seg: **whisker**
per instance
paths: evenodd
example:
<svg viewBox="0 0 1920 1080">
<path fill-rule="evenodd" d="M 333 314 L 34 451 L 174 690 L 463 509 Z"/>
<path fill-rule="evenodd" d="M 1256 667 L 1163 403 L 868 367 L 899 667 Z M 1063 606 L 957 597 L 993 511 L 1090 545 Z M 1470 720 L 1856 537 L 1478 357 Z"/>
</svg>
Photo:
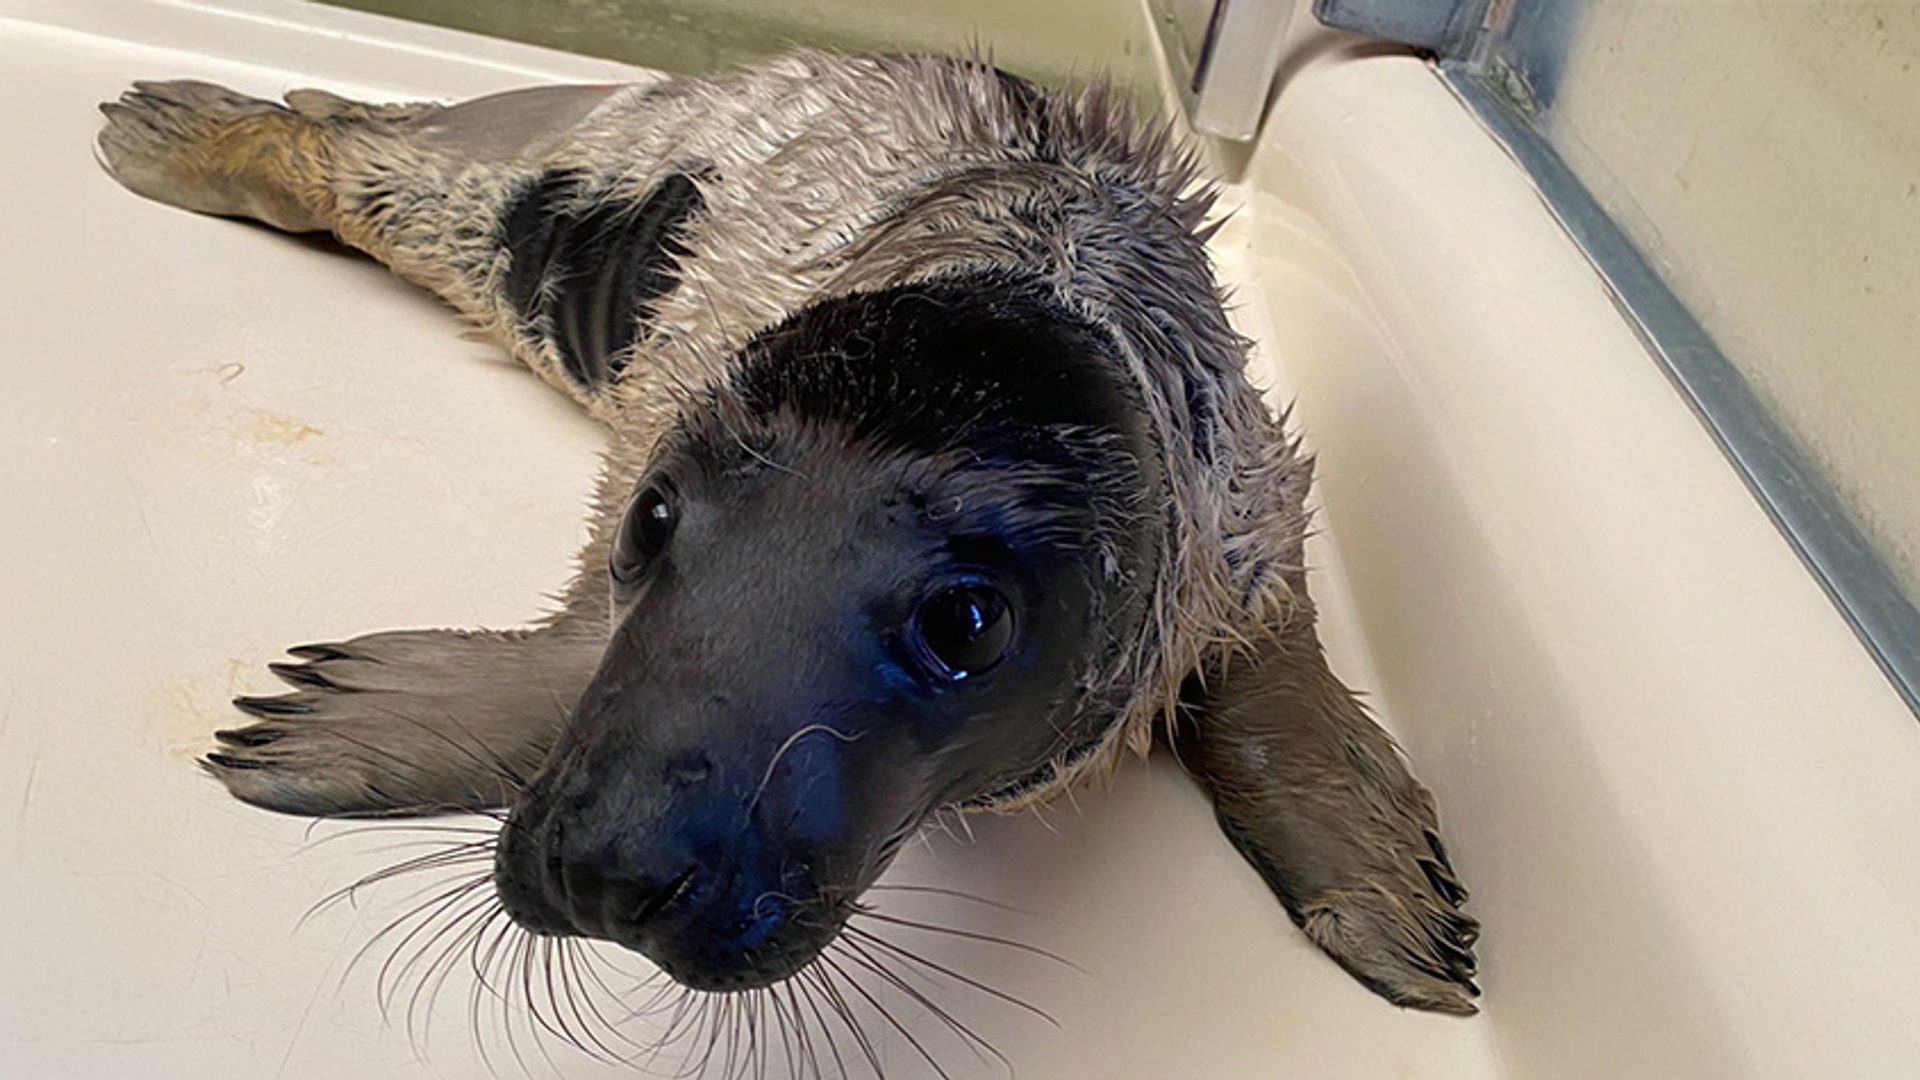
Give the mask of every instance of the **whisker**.
<svg viewBox="0 0 1920 1080">
<path fill-rule="evenodd" d="M 675 988 L 681 991 L 675 998 L 673 1010 L 664 1033 L 654 1044 L 652 1056 L 656 1058 L 676 1043 L 691 1039 L 697 1042 L 699 1033 L 705 1021 L 706 1002 L 703 995 L 675 984 Z M 689 1075 L 683 1071 L 674 1075 Z M 692 1051 L 687 1056 L 691 1059 Z"/>
<path fill-rule="evenodd" d="M 319 817 L 308 822 L 304 834 L 307 838 L 296 854 L 308 854 L 330 844 L 371 834 L 386 838 L 398 833 L 447 833 L 478 836 L 492 836 L 498 832 L 493 825 L 459 825 L 441 821 L 427 821 L 398 818 L 380 820 L 334 817 Z M 323 828 L 330 829 L 324 837 L 313 835 Z"/>
<path fill-rule="evenodd" d="M 513 938 L 516 928 L 507 920 L 483 947 L 481 940 L 476 940 L 474 949 L 468 955 L 470 972 L 474 977 L 473 995 L 487 996 L 505 1005 L 507 999 L 501 987 L 495 986 L 493 970 L 504 965 L 510 970 L 511 947 L 509 943 Z"/>
<path fill-rule="evenodd" d="M 537 937 L 530 942 L 530 950 L 538 956 L 540 973 L 539 986 L 544 996 L 550 1020 L 562 1041 L 571 1044 L 591 1058 L 618 1064 L 618 1057 L 605 1057 L 587 1044 L 569 1021 L 567 1013 L 561 1006 L 562 996 L 554 961 L 554 939 L 549 937 Z"/>
<path fill-rule="evenodd" d="M 617 1025 L 609 1021 L 595 997 L 595 987 L 603 985 L 597 978 L 589 979 L 582 957 L 582 952 L 571 939 L 561 939 L 558 946 L 564 967 L 562 980 L 568 987 L 569 1000 L 582 1026 L 588 1030 L 597 1029 L 605 1035 L 600 1041 L 624 1064 L 630 1064 L 641 1046 Z M 625 1049 L 613 1051 L 614 1042 Z"/>
<path fill-rule="evenodd" d="M 1084 968 L 1061 956 L 1045 949 L 1020 941 L 985 933 L 919 921 L 881 912 L 871 907 L 855 904 L 854 916 L 899 926 L 912 930 L 950 936 L 1018 951 L 1054 962 L 1082 974 L 1087 974 Z"/>
<path fill-rule="evenodd" d="M 594 942 L 526 933 L 509 915 L 490 886 L 499 831 L 480 824 L 392 825 L 358 825 L 315 840 L 314 846 L 373 831 L 397 838 L 377 850 L 400 857 L 327 894 L 302 917 L 302 924 L 337 904 L 360 905 L 363 890 L 418 879 L 407 908 L 376 931 L 353 955 L 341 980 L 382 951 L 373 989 L 383 1014 L 403 1025 L 410 1042 L 423 1057 L 440 993 L 460 968 L 470 977 L 466 1016 L 480 1059 L 489 1072 L 565 1073 L 552 1048 L 556 1041 L 599 1063 L 669 1070 L 673 1077 L 742 1080 L 772 1076 L 848 1080 L 859 1070 L 882 1080 L 889 1070 L 871 1027 L 875 1016 L 939 1077 L 951 1079 L 946 1038 L 958 1040 L 975 1056 L 1012 1072 L 1007 1056 L 939 1000 L 942 986 L 972 990 L 1059 1027 L 1049 1012 L 898 939 L 901 930 L 1008 949 L 1083 971 L 1060 955 L 1016 939 L 893 913 L 854 901 L 839 937 L 812 963 L 775 985 L 722 994 L 691 990 Z M 876 895 L 940 897 L 1000 912 L 1030 914 L 1007 904 L 942 885 L 906 882 L 874 885 Z M 815 729 L 849 742 L 853 737 L 816 724 L 790 735 L 782 753 Z M 907 1022 L 924 1013 L 950 1034 L 930 1037 L 925 1022 Z M 760 785 L 763 792 L 780 760 L 776 755 Z M 495 1055 L 503 1042 L 513 1063 Z"/>
<path fill-rule="evenodd" d="M 505 965 L 502 975 L 500 987 L 494 991 L 499 1005 L 499 1023 L 511 1053 L 523 1073 L 531 1075 L 525 1055 L 516 1036 L 511 997 L 515 981 L 514 976 L 517 970 L 521 969 L 520 954 L 525 947 L 525 938 L 514 938 L 502 954 Z M 502 935 L 503 942 L 510 935 Z"/>
<path fill-rule="evenodd" d="M 950 1074 L 926 1048 L 921 1041 L 863 986 L 853 978 L 829 956 L 823 954 L 821 961 L 838 972 L 858 996 L 874 1009 L 887 1024 L 900 1034 L 943 1080 L 952 1080 Z"/>
<path fill-rule="evenodd" d="M 917 883 L 897 883 L 879 882 L 868 887 L 868 891 L 913 893 L 934 895 L 962 900 L 977 905 L 1012 914 L 1031 916 L 1033 912 L 971 893 L 954 889 Z"/>
<path fill-rule="evenodd" d="M 856 1040 L 864 1058 L 876 1077 L 884 1076 L 884 1072 L 875 1047 L 832 977 L 836 969 L 817 961 L 809 970 L 817 974 L 821 988 L 827 997 L 830 1008 Z"/>
<path fill-rule="evenodd" d="M 883 950 L 888 954 L 914 965 L 925 968 L 959 982 L 1031 1014 L 1055 1027 L 1060 1027 L 1059 1021 L 1047 1012 L 1028 1002 L 947 966 L 920 955 L 896 943 L 871 932 L 849 926 L 845 931 L 849 936 Z"/>
<path fill-rule="evenodd" d="M 438 895 L 419 904 L 387 924 L 356 951 L 343 971 L 341 985 L 381 942 L 399 934 L 376 976 L 375 995 L 384 1013 L 389 1007 L 385 989 L 389 971 L 396 959 L 420 934 L 424 933 L 449 911 L 457 907 L 485 883 L 484 879 L 475 879 L 450 885 Z M 484 897 L 474 903 L 482 906 L 492 898 Z"/>
<path fill-rule="evenodd" d="M 467 1008 L 469 1030 L 473 1033 L 475 1048 L 489 1074 L 497 1077 L 499 1073 L 494 1064 L 482 1021 L 482 1003 L 487 997 L 484 981 L 476 973 L 485 965 L 484 956 L 490 955 L 504 931 L 488 932 L 493 922 L 490 918 L 478 926 L 468 942 L 465 952 L 469 971 L 476 974 L 469 984 Z M 447 968 L 447 977 L 451 976 L 453 962 Z M 487 944 L 491 938 L 494 944 Z"/>
<path fill-rule="evenodd" d="M 848 734 L 822 723 L 811 723 L 803 726 L 789 735 L 775 751 L 749 804 L 749 812 L 757 806 L 783 755 L 805 736 L 815 732 L 823 732 L 844 743 L 856 742 L 861 736 L 859 732 Z"/>
<path fill-rule="evenodd" d="M 489 882 L 485 877 L 476 877 L 446 886 L 440 893 L 417 905 L 389 923 L 374 935 L 357 951 L 348 966 L 349 971 L 368 956 L 375 947 L 395 934 L 399 934 L 378 972 L 376 980 L 376 997 L 382 1000 L 384 1008 L 391 969 L 401 955 L 423 934 L 433 933 L 421 946 L 429 949 L 442 931 L 432 932 L 437 921 L 487 886 Z M 490 893 L 471 900 L 473 907 L 483 907 L 493 901 Z"/>
<path fill-rule="evenodd" d="M 804 1080 L 808 1077 L 819 1078 L 818 1061 L 806 1023 L 806 1015 L 800 1010 L 791 979 L 769 987 L 767 991 L 772 1006 L 783 1018 L 783 1046 L 788 1046 L 789 1076 Z"/>
<path fill-rule="evenodd" d="M 1012 1074 L 1012 1063 L 991 1043 L 911 984 L 856 942 L 844 940 L 838 943 L 849 958 L 861 964 L 919 1005 L 950 1030 L 979 1057 L 991 1056 Z"/>
<path fill-rule="evenodd" d="M 744 1031 L 744 1039 L 746 1046 L 746 1067 L 741 1074 L 744 1078 L 750 1072 L 757 1080 L 764 1077 L 766 1065 L 771 1052 L 766 1043 L 766 1030 L 762 996 L 754 988 L 734 995 L 739 1002 L 739 1013 Z"/>
<path fill-rule="evenodd" d="M 810 1010 L 805 1009 L 805 987 L 790 979 L 780 987 L 787 997 L 787 1007 L 794 1020 L 801 1055 L 807 1067 L 807 1074 L 817 1080 L 825 1080 L 825 1073 L 821 1064 L 815 1031 L 809 1023 Z M 825 1031 L 819 1031 L 818 1035 L 825 1038 Z"/>
<path fill-rule="evenodd" d="M 698 1066 L 692 1071 L 679 1074 L 685 1076 L 700 1076 L 705 1074 L 716 1054 L 724 1050 L 724 1036 L 725 1026 L 723 1022 L 725 1011 L 719 999 L 707 994 L 700 994 L 695 1032 L 705 1032 Z"/>
<path fill-rule="evenodd" d="M 792 1040 L 793 1036 L 781 1002 L 773 986 L 757 988 L 753 993 L 762 1049 L 760 1076 L 764 1077 L 776 1063 L 784 1062 L 786 1067 L 783 1075 L 790 1079 L 799 1076 L 796 1065 L 796 1053 Z"/>
<path fill-rule="evenodd" d="M 413 846 L 435 843 L 442 845 L 441 850 L 405 859 L 364 875 L 348 885 L 327 894 L 307 909 L 296 925 L 296 931 L 314 917 L 343 902 L 354 907 L 360 890 L 410 874 L 480 862 L 492 863 L 493 841 L 487 840 L 465 842 L 449 845 L 445 842 L 415 841 Z"/>
<path fill-rule="evenodd" d="M 577 997 L 570 992 L 577 1013 L 584 1010 L 581 1023 L 590 1027 L 595 1024 L 610 1037 L 617 1040 L 632 1051 L 642 1050 L 643 1046 L 628 1036 L 617 1023 L 610 1021 L 593 995 L 596 988 L 617 999 L 619 995 L 611 990 L 587 961 L 592 954 L 582 949 L 574 939 L 561 939 L 560 950 L 566 969 L 562 976 L 577 990 Z M 620 1056 L 623 1063 L 632 1064 L 632 1055 Z"/>
<path fill-rule="evenodd" d="M 819 977 L 811 965 L 799 972 L 789 983 L 789 994 L 795 999 L 796 1006 L 804 1004 L 818 1025 L 820 1036 L 835 1064 L 835 1072 L 844 1080 L 847 1076 L 846 1064 L 833 1037 L 832 1032 L 815 996 L 815 989 L 808 981 L 809 976 Z M 809 1057 L 815 1061 L 814 1072 L 817 1080 L 824 1080 L 824 1071 L 819 1068 L 817 1053 L 810 1050 Z"/>
<path fill-rule="evenodd" d="M 528 1030 L 531 1041 L 543 1060 L 556 1074 L 560 1072 L 550 1053 L 547 1043 L 541 1036 L 542 1031 L 566 1042 L 570 1041 L 564 1029 L 556 1025 L 553 1018 L 543 1013 L 536 992 L 538 985 L 535 976 L 534 956 L 548 939 L 530 934 L 521 935 L 518 960 L 520 987 L 530 1025 Z"/>
<path fill-rule="evenodd" d="M 727 1046 L 726 1057 L 721 1075 L 726 1078 L 744 1075 L 744 1069 L 736 1070 L 740 1062 L 741 1050 L 742 1025 L 738 1014 L 740 1007 L 740 999 L 735 995 L 726 995 L 720 998 L 720 1012 L 725 1021 L 727 1032 L 726 1042 Z"/>
<path fill-rule="evenodd" d="M 426 957 L 426 967 L 408 998 L 405 1021 L 410 1041 L 417 1041 L 424 1046 L 432 1015 L 432 1006 L 445 982 L 457 965 L 457 958 L 472 939 L 484 933 L 487 927 L 500 913 L 492 904 L 492 897 L 486 897 L 470 905 L 467 909 L 448 921 L 459 929 L 449 937 L 437 953 L 427 958 L 427 946 L 402 969 L 401 980 L 407 979 L 414 964 Z"/>
</svg>

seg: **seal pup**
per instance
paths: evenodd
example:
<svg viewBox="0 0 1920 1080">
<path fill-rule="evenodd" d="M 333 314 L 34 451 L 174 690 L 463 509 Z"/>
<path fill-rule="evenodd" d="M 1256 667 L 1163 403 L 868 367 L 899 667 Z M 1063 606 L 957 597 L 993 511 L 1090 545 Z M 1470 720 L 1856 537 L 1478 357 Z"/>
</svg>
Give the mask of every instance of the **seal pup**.
<svg viewBox="0 0 1920 1080">
<path fill-rule="evenodd" d="M 1433 800 L 1321 655 L 1301 557 L 1311 465 L 1244 373 L 1248 343 L 1229 327 L 1205 248 L 1214 193 L 1168 128 L 1138 126 L 1107 88 L 1050 92 L 972 59 L 797 53 L 733 73 L 622 86 L 538 87 L 455 104 L 368 105 L 305 89 L 275 104 L 198 82 L 142 83 L 105 106 L 100 158 L 128 189 L 180 208 L 335 236 L 437 294 L 611 430 L 585 550 L 554 614 L 527 630 L 398 630 L 288 650 L 299 662 L 270 665 L 294 692 L 234 702 L 257 722 L 219 733 L 204 766 L 243 801 L 295 814 L 358 815 L 506 808 L 490 869 L 500 905 L 531 934 L 601 938 L 642 953 L 685 987 L 745 991 L 805 975 L 905 840 L 944 809 L 1007 810 L 1052 797 L 1164 737 L 1212 796 L 1223 829 L 1315 942 L 1366 985 L 1401 1006 L 1472 1013 L 1475 926 L 1439 838 Z"/>
</svg>

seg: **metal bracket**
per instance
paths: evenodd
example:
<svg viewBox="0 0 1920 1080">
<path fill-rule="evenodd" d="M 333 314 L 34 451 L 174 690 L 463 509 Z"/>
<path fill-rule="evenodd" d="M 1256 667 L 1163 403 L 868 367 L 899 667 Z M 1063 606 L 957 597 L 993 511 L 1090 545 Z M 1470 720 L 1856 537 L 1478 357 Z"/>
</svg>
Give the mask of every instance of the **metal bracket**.
<svg viewBox="0 0 1920 1080">
<path fill-rule="evenodd" d="M 1257 134 L 1281 56 L 1285 34 L 1297 4 L 1293 0 L 1150 0 L 1153 22 L 1163 44 L 1191 126 L 1197 131 L 1243 142 Z"/>
</svg>

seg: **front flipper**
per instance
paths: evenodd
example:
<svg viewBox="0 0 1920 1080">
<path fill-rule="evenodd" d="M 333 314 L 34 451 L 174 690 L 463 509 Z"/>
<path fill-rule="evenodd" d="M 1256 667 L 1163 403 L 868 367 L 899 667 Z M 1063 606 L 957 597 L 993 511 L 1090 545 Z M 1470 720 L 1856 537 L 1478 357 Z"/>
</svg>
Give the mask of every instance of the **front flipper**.
<svg viewBox="0 0 1920 1080">
<path fill-rule="evenodd" d="M 1399 1005 L 1456 1014 L 1473 1014 L 1476 921 L 1458 910 L 1468 894 L 1456 880 L 1440 840 L 1432 797 L 1408 772 L 1391 738 L 1373 723 L 1348 689 L 1328 670 L 1306 608 L 1280 638 L 1238 657 L 1207 688 L 1198 715 L 1182 728 L 1180 758 L 1210 789 L 1223 830 L 1269 885 L 1310 938 L 1364 984 Z"/>
<path fill-rule="evenodd" d="M 270 665 L 270 670 L 297 691 L 273 697 L 239 697 L 233 704 L 259 722 L 215 733 L 222 747 L 206 755 L 202 764 L 238 798 L 269 809 L 312 816 L 449 812 L 500 806 L 536 771 L 588 682 L 604 650 L 602 637 L 551 627 L 534 631 L 476 632 L 435 630 L 375 633 L 342 643 L 301 646 L 288 650 L 303 662 Z"/>
</svg>

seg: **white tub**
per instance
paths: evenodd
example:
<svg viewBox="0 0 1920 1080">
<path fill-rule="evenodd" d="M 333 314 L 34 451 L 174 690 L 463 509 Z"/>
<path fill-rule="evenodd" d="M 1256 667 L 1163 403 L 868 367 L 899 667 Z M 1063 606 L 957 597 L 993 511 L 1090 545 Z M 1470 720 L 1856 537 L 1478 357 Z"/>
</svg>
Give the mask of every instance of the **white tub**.
<svg viewBox="0 0 1920 1080">
<path fill-rule="evenodd" d="M 1371 693 L 1441 801 L 1449 840 L 1483 922 L 1484 1016 L 1470 1022 L 1397 1011 L 1362 990 L 1310 947 L 1217 833 L 1203 798 L 1166 762 L 1127 769 L 1114 787 L 1029 819 L 976 822 L 976 844 L 938 839 L 906 856 L 894 878 L 962 888 L 1017 910 L 953 903 L 939 917 L 1056 952 L 1075 967 L 961 939 L 929 952 L 1052 1014 L 1058 1026 L 952 985 L 944 999 L 1031 1078 L 1910 1076 L 1920 1051 L 1920 724 L 1905 710 L 1638 344 L 1516 171 L 1420 62 L 1330 48 L 1295 64 L 1233 201 L 1243 205 L 1218 247 L 1264 365 L 1321 456 L 1320 596 L 1337 665 Z M 459 332 L 453 316 L 369 263 L 243 225 L 199 219 L 127 196 L 89 158 L 95 106 L 136 78 L 198 75 L 266 94 L 309 83 L 386 96 L 455 97 L 539 79 L 617 79 L 615 66 L 343 13 L 255 0 L 194 4 L 0 0 L 0 186 L 8 236 L 0 255 L 0 522 L 0 1078 L 487 1077 L 467 1021 L 465 985 L 439 995 L 425 1034 L 376 1002 L 380 953 L 350 969 L 353 954 L 411 903 L 408 887 L 379 888 L 301 920 L 316 900 L 395 857 L 389 837 L 318 828 L 237 805 L 191 766 L 233 694 L 267 688 L 263 666 L 286 645 L 392 626 L 510 624 L 529 618 L 569 570 L 599 433 L 558 397 Z M 551 1062 L 523 1042 L 528 1071 L 574 1077 L 631 1075 L 555 1048 Z M 954 1076 L 1004 1074 L 920 1017 Z M 902 1038 L 880 1031 L 890 1075 L 930 1074 Z M 482 1036 L 503 1076 L 520 1069 L 496 1036 Z"/>
</svg>

